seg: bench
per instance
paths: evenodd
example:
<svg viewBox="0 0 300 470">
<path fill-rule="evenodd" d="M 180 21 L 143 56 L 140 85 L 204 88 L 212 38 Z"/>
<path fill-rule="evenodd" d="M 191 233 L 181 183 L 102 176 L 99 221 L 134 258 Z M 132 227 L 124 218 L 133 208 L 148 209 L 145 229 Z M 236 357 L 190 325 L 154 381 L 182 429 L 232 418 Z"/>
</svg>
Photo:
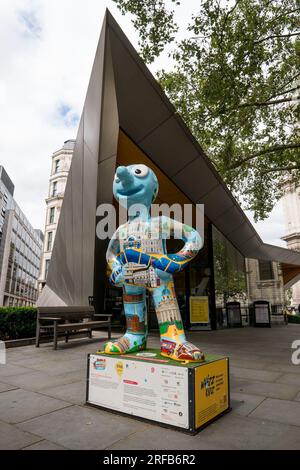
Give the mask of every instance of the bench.
<svg viewBox="0 0 300 470">
<path fill-rule="evenodd" d="M 91 339 L 92 335 L 92 331 L 104 327 L 108 326 L 108 339 L 111 338 L 111 314 L 95 314 L 94 307 L 90 306 L 84 307 L 64 307 L 38 307 L 36 330 L 36 347 L 39 347 L 41 333 L 45 332 L 49 333 L 53 333 L 54 351 L 57 347 L 59 333 L 62 333 L 65 337 L 65 342 L 67 343 L 70 335 L 74 334 L 79 331 L 85 331 Z"/>
</svg>

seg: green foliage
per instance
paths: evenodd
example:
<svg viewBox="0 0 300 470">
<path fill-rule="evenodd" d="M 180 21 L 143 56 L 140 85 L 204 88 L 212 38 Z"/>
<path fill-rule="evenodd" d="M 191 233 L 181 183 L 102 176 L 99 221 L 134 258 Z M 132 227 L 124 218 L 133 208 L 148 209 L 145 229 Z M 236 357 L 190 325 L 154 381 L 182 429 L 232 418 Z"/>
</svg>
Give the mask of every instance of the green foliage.
<svg viewBox="0 0 300 470">
<path fill-rule="evenodd" d="M 113 0 L 119 7 L 123 15 L 130 13 L 136 16 L 133 21 L 134 26 L 140 32 L 140 39 L 139 44 L 141 48 L 141 52 L 143 57 L 146 62 L 152 62 L 163 50 L 166 43 L 171 43 L 174 39 L 174 34 L 179 29 L 174 21 L 174 12 L 166 9 L 164 0 L 149 0 L 145 2 L 145 0 Z M 176 0 L 171 0 L 172 3 L 179 4 Z"/>
<path fill-rule="evenodd" d="M 299 19 L 300 7 L 299 0 L 240 0 L 232 1 L 206 0 L 199 3 L 197 12 L 191 16 L 185 37 L 176 43 L 173 53 L 174 65 L 171 71 L 161 70 L 158 75 L 161 85 L 232 191 L 244 207 L 253 210 L 256 219 L 262 219 L 266 217 L 282 194 L 282 184 L 286 177 L 292 178 L 298 185 L 300 181 L 300 137 L 299 133 L 300 61 Z M 172 40 L 177 30 L 174 15 L 180 2 L 175 2 L 172 11 L 166 9 L 167 1 L 153 0 L 148 2 L 131 0 L 113 0 L 124 13 L 134 14 L 133 22 L 140 35 L 141 52 L 148 62 L 152 62 Z"/>
<path fill-rule="evenodd" d="M 33 337 L 35 336 L 36 326 L 37 309 L 32 307 L 10 307 L 6 308 L 0 308 L 0 340 L 6 340 L 17 339 Z"/>
<path fill-rule="evenodd" d="M 295 323 L 300 324 L 300 316 L 296 315 L 292 315 L 288 314 L 287 316 L 288 320 L 288 323 Z"/>
</svg>

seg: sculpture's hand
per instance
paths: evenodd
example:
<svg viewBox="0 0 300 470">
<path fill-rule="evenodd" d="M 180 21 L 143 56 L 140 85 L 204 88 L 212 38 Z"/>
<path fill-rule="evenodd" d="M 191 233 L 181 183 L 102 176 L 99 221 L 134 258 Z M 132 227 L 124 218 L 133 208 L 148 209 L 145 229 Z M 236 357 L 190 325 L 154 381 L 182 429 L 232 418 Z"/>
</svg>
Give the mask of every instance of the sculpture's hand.
<svg viewBox="0 0 300 470">
<path fill-rule="evenodd" d="M 125 282 L 125 278 L 122 265 L 121 267 L 119 264 L 114 267 L 109 279 L 111 284 L 116 285 L 116 286 L 121 285 Z"/>
</svg>

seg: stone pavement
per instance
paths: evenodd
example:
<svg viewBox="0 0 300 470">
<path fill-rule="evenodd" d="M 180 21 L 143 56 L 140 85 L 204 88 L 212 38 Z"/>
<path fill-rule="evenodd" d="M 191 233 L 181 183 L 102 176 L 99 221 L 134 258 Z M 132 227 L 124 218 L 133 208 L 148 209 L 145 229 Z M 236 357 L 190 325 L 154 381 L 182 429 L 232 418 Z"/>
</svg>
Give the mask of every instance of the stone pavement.
<svg viewBox="0 0 300 470">
<path fill-rule="evenodd" d="M 51 345 L 45 344 L 38 349 L 32 346 L 7 350 L 7 365 L 0 365 L 0 449 L 156 449 L 300 449 L 300 366 L 291 365 L 291 345 L 293 340 L 300 339 L 300 325 L 285 326 L 277 326 L 270 329 L 248 328 L 189 334 L 189 339 L 208 353 L 225 354 L 230 357 L 231 371 L 231 399 L 232 411 L 207 427 L 195 436 L 190 436 L 154 425 L 85 406 L 86 355 L 90 352 L 94 352 L 107 334 L 98 333 L 101 340 L 76 339 L 67 344 L 61 343 L 57 351 L 52 350 Z M 149 347 L 158 347 L 159 343 L 157 333 L 150 336 Z"/>
</svg>

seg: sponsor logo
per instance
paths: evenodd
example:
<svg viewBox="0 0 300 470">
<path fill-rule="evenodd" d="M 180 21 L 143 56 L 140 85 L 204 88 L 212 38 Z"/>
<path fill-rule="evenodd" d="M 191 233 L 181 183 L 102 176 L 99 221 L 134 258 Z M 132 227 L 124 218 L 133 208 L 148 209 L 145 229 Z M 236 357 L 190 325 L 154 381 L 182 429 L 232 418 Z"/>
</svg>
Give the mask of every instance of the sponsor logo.
<svg viewBox="0 0 300 470">
<path fill-rule="evenodd" d="M 95 370 L 105 370 L 106 366 L 106 359 L 98 359 L 94 361 L 93 366 Z"/>
<path fill-rule="evenodd" d="M 116 371 L 119 377 L 122 377 L 124 370 L 124 366 L 123 361 L 118 361 L 115 366 Z"/>
</svg>

